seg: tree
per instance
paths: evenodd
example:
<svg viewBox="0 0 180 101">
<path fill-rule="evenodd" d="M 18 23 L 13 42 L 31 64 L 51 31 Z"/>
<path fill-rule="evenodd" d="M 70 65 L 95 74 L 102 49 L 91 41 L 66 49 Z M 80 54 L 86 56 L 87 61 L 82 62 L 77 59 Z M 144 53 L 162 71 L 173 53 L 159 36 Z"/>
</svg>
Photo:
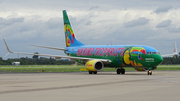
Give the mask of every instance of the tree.
<svg viewBox="0 0 180 101">
<path fill-rule="evenodd" d="M 33 58 L 34 59 L 38 59 L 38 55 L 33 55 L 32 59 Z M 40 54 L 37 52 L 33 53 L 36 54 Z"/>
<path fill-rule="evenodd" d="M 3 65 L 3 60 L 1 56 L 0 59 L 0 65 Z"/>
</svg>

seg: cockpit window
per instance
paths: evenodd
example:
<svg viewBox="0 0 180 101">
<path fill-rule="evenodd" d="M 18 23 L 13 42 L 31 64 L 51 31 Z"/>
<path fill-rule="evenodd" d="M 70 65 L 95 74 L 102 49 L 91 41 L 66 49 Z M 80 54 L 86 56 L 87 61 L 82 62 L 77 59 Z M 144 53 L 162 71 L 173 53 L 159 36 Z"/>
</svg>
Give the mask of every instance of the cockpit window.
<svg viewBox="0 0 180 101">
<path fill-rule="evenodd" d="M 148 55 L 153 54 L 161 54 L 158 52 L 147 52 L 147 54 L 150 54 Z"/>
</svg>

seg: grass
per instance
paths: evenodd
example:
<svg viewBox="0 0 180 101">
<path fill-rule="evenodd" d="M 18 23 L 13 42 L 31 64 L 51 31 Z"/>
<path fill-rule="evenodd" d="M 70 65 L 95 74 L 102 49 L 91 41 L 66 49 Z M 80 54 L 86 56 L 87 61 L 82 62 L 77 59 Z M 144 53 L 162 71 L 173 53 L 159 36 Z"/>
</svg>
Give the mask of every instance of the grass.
<svg viewBox="0 0 180 101">
<path fill-rule="evenodd" d="M 63 65 L 23 65 L 21 66 L 0 66 L 0 71 L 7 72 L 76 72 L 80 71 L 80 68 L 84 68 L 84 66 L 79 66 Z"/>
<path fill-rule="evenodd" d="M 180 70 L 180 65 L 159 65 L 156 70 Z"/>
<path fill-rule="evenodd" d="M 79 72 L 88 71 L 83 69 L 86 67 L 83 65 L 76 66 L 68 65 L 29 65 L 13 66 L 5 66 L 1 65 L 0 68 L 0 73 L 4 73 L 17 72 L 17 73 L 20 72 Z M 159 65 L 156 70 L 180 70 L 180 65 Z M 101 71 L 116 71 L 116 69 L 114 68 L 105 68 Z M 134 68 L 126 67 L 128 68 L 125 68 L 126 71 L 135 71 Z"/>
</svg>

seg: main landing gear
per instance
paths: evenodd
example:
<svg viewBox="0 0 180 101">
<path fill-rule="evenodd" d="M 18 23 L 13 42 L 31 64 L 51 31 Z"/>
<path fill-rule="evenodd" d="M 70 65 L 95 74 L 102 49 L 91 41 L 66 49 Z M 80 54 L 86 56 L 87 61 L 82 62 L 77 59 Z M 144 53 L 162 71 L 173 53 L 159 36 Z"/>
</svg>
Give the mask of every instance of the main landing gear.
<svg viewBox="0 0 180 101">
<path fill-rule="evenodd" d="M 89 71 L 89 74 L 97 74 L 97 71 Z"/>
<path fill-rule="evenodd" d="M 116 73 L 117 71 L 117 74 L 121 74 L 119 73 L 124 74 L 125 74 L 125 69 L 121 68 L 122 69 L 117 69 Z"/>
<path fill-rule="evenodd" d="M 148 70 L 147 73 L 147 75 L 152 75 L 152 71 L 150 70 Z"/>
</svg>

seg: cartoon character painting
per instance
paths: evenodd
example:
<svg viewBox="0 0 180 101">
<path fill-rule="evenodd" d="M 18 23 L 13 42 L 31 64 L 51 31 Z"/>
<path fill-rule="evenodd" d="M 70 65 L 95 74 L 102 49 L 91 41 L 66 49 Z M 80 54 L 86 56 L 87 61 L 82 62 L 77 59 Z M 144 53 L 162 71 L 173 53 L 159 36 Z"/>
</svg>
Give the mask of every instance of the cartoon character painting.
<svg viewBox="0 0 180 101">
<path fill-rule="evenodd" d="M 66 42 L 66 46 L 69 47 L 72 42 L 73 45 L 75 37 L 75 36 L 72 29 L 70 25 L 66 24 L 64 26 L 65 30 Z"/>
<path fill-rule="evenodd" d="M 132 47 L 132 48 L 125 51 L 124 56 L 124 62 L 126 65 L 130 65 L 136 67 L 142 67 L 143 66 L 141 62 L 140 64 L 140 60 L 143 61 L 144 61 L 143 57 L 141 56 L 146 54 L 146 50 L 144 48 L 140 47 Z"/>
</svg>

